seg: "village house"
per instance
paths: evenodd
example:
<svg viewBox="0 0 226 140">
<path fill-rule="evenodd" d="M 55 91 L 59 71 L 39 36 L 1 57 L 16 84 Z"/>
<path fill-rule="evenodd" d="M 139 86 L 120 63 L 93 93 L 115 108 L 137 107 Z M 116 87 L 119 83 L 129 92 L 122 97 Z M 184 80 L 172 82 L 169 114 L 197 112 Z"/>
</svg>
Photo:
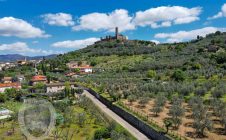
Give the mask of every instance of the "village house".
<svg viewBox="0 0 226 140">
<path fill-rule="evenodd" d="M 8 69 L 16 66 L 15 63 L 7 62 L 0 62 L 0 71 L 3 71 L 4 69 Z"/>
<path fill-rule="evenodd" d="M 24 75 L 17 75 L 17 78 L 20 83 L 24 81 L 25 81 L 25 79 Z"/>
<path fill-rule="evenodd" d="M 13 78 L 11 77 L 4 77 L 2 80 L 3 83 L 12 83 L 13 82 Z"/>
<path fill-rule="evenodd" d="M 36 75 L 32 77 L 31 81 L 31 85 L 33 85 L 33 86 L 37 84 L 38 83 L 42 83 L 46 84 L 47 82 L 47 77 L 42 75 Z"/>
<path fill-rule="evenodd" d="M 83 64 L 79 65 L 78 62 L 77 62 L 71 61 L 73 62 L 67 63 L 68 68 L 71 70 L 75 71 L 76 72 L 72 72 L 65 75 L 69 77 L 70 77 L 77 74 L 77 73 L 82 74 L 88 74 L 93 72 L 93 68 L 89 65 L 85 65 Z M 76 71 L 77 70 L 79 71 Z"/>
<path fill-rule="evenodd" d="M 0 120 L 3 120 L 11 117 L 11 115 L 13 112 L 9 110 L 4 108 L 0 108 Z"/>
<path fill-rule="evenodd" d="M 75 67 L 78 67 L 78 62 L 76 61 L 72 61 L 66 64 L 69 69 L 75 69 Z"/>
<path fill-rule="evenodd" d="M 17 66 L 15 65 L 17 64 L 8 62 L 4 64 L 6 65 L 2 68 L 7 69 L 12 68 Z"/>
<path fill-rule="evenodd" d="M 19 83 L 0 83 L 0 93 L 6 92 L 5 91 L 6 89 L 10 89 L 13 88 L 17 89 L 21 89 L 21 84 Z"/>
<path fill-rule="evenodd" d="M 86 74 L 94 72 L 93 71 L 92 67 L 90 65 L 87 65 L 83 66 L 79 66 L 74 68 L 77 69 L 78 69 L 81 75 L 82 74 Z"/>
<path fill-rule="evenodd" d="M 27 63 L 26 56 L 24 60 L 18 60 L 17 62 L 18 66 L 26 65 Z"/>
<path fill-rule="evenodd" d="M 65 83 L 49 83 L 51 84 L 46 84 L 46 93 L 54 93 L 62 91 L 65 89 Z M 75 84 L 74 83 L 70 83 L 70 88 L 75 88 Z"/>
</svg>

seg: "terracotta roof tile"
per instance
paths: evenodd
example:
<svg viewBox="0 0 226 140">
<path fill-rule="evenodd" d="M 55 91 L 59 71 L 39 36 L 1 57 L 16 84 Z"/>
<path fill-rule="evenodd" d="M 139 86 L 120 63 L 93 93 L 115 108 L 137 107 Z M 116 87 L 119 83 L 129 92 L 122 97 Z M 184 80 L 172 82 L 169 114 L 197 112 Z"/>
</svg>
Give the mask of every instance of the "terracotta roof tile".
<svg viewBox="0 0 226 140">
<path fill-rule="evenodd" d="M 0 88 L 5 87 L 11 87 L 18 88 L 22 85 L 19 83 L 0 83 Z"/>
</svg>

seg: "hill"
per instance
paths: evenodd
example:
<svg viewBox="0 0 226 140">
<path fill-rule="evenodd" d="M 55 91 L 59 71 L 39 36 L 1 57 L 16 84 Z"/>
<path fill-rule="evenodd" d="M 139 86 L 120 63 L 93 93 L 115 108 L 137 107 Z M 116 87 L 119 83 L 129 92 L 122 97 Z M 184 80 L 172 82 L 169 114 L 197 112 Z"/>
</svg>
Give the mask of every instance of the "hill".
<svg viewBox="0 0 226 140">
<path fill-rule="evenodd" d="M 32 57 L 20 55 L 18 54 L 8 54 L 6 55 L 0 55 L 0 62 L 10 62 L 20 60 L 24 60 L 25 58 L 26 57 L 27 60 L 36 60 L 44 58 L 42 57 L 44 56 L 36 56 Z M 45 59 L 53 58 L 57 56 L 58 55 L 49 55 L 44 57 L 47 58 Z"/>
<path fill-rule="evenodd" d="M 170 127 L 168 134 L 174 139 L 226 139 L 226 84 L 226 33 L 217 32 L 209 35 L 203 38 L 199 36 L 194 40 L 187 42 L 159 44 L 157 45 L 152 42 L 135 40 L 131 41 L 103 41 L 89 46 L 83 49 L 59 55 L 53 59 L 48 59 L 38 66 L 38 69 L 45 71 L 47 76 L 55 81 L 74 81 L 79 84 L 92 88 L 105 98 L 143 120 L 157 130 L 166 132 L 166 125 Z M 79 61 L 79 63 L 87 63 L 93 66 L 93 74 L 84 75 L 74 78 L 66 77 L 65 73 L 78 70 L 70 70 L 66 64 L 71 61 Z M 17 72 L 22 72 L 18 68 Z"/>
</svg>

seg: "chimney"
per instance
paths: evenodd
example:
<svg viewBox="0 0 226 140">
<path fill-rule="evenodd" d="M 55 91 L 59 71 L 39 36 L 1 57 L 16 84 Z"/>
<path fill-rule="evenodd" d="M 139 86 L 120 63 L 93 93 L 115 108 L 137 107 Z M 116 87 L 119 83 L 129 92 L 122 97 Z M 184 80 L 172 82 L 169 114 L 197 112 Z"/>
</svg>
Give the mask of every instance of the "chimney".
<svg viewBox="0 0 226 140">
<path fill-rule="evenodd" d="M 118 27 L 116 27 L 115 30 L 115 36 L 117 40 L 118 38 Z"/>
</svg>

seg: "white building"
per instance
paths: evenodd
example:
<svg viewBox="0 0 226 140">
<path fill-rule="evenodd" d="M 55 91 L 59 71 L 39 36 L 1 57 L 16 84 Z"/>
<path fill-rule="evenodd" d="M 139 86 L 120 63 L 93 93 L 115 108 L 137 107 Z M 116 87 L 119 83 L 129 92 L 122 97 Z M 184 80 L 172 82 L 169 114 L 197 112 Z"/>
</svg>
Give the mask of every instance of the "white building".
<svg viewBox="0 0 226 140">
<path fill-rule="evenodd" d="M 52 83 L 50 84 L 46 84 L 46 92 L 49 93 L 54 93 L 62 91 L 65 89 L 65 83 Z M 76 84 L 71 83 L 70 82 L 70 87 L 73 88 L 77 87 L 74 85 Z"/>
<path fill-rule="evenodd" d="M 92 73 L 93 72 L 93 68 L 91 66 L 88 65 L 84 66 L 77 67 L 74 69 L 79 69 L 80 71 L 80 73 Z"/>
<path fill-rule="evenodd" d="M 19 83 L 1 83 L 0 86 L 0 93 L 6 92 L 5 91 L 6 89 L 10 89 L 13 88 L 17 89 L 21 89 L 21 84 Z"/>
<path fill-rule="evenodd" d="M 13 112 L 9 110 L 4 108 L 0 108 L 0 120 L 6 119 L 11 117 L 11 115 Z"/>
</svg>

